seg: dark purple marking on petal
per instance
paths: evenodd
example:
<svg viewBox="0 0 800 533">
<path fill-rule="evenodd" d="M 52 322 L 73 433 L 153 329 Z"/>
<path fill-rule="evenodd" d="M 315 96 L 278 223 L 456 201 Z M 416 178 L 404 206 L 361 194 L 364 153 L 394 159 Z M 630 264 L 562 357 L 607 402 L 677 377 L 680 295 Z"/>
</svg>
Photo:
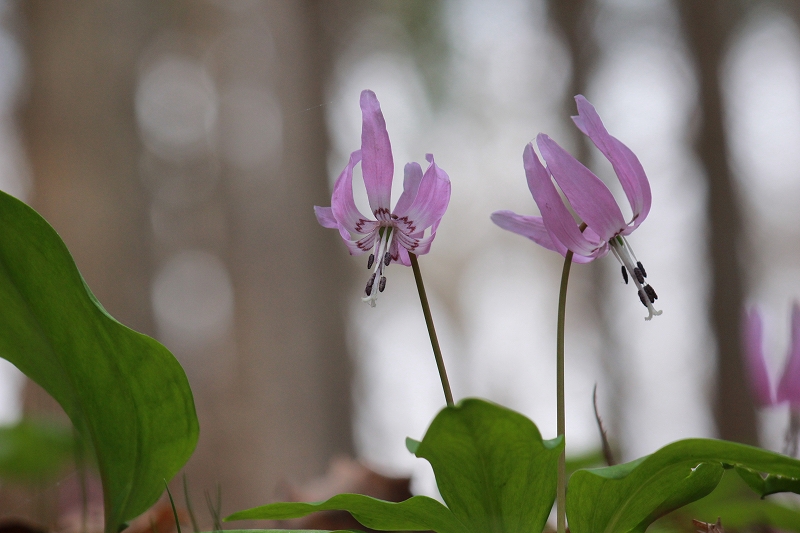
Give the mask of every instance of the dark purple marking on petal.
<svg viewBox="0 0 800 533">
<path fill-rule="evenodd" d="M 357 233 L 363 233 L 364 224 L 368 222 L 372 222 L 374 221 L 369 221 L 365 219 L 361 218 L 360 218 L 356 221 L 355 225 L 355 229 Z"/>
<path fill-rule="evenodd" d="M 376 219 L 381 220 L 387 220 L 391 219 L 391 214 L 388 208 L 382 207 L 377 208 L 374 212 Z"/>
<path fill-rule="evenodd" d="M 406 216 L 400 217 L 398 218 L 395 214 L 393 217 L 396 227 L 401 231 L 407 234 L 411 234 L 415 232 L 417 228 L 414 222 Z M 401 224 L 404 227 L 400 227 Z"/>
</svg>

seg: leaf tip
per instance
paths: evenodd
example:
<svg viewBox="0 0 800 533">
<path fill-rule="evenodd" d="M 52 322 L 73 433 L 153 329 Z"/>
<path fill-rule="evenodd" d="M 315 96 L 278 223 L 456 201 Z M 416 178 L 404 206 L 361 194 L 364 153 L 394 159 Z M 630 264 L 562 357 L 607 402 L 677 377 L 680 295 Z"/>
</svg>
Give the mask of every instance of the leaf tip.
<svg viewBox="0 0 800 533">
<path fill-rule="evenodd" d="M 409 437 L 407 437 L 405 442 L 406 446 L 410 453 L 416 455 L 418 449 L 421 443 L 421 442 L 416 440 Z"/>
</svg>

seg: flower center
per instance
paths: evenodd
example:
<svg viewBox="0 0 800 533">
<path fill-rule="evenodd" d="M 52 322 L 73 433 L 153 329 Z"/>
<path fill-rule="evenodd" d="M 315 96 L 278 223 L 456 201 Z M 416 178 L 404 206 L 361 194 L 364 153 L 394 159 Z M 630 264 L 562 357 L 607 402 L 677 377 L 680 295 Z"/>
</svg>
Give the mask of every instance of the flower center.
<svg viewBox="0 0 800 533">
<path fill-rule="evenodd" d="M 367 268 L 369 269 L 374 267 L 373 272 L 367 283 L 365 290 L 366 296 L 361 299 L 368 304 L 372 307 L 375 307 L 377 298 L 379 293 L 384 291 L 386 284 L 386 278 L 383 273 L 385 268 L 391 263 L 391 257 L 390 248 L 393 237 L 393 226 L 383 226 L 379 228 L 379 236 L 375 243 L 374 249 L 374 253 L 369 255 Z"/>
<path fill-rule="evenodd" d="M 662 310 L 656 310 L 653 305 L 658 296 L 650 284 L 646 281 L 647 273 L 642 264 L 636 257 L 632 249 L 626 239 L 620 235 L 615 235 L 609 242 L 611 250 L 614 255 L 622 266 L 621 270 L 624 281 L 627 284 L 629 280 L 629 273 L 637 288 L 640 300 L 644 306 L 648 309 L 649 316 L 644 319 L 648 321 L 654 317 L 662 314 Z"/>
</svg>

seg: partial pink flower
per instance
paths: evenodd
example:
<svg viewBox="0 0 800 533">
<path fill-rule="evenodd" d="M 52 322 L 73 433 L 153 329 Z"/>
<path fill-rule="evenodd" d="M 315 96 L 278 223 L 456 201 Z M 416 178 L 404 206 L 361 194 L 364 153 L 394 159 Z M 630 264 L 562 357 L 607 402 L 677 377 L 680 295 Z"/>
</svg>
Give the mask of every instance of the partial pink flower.
<svg viewBox="0 0 800 533">
<path fill-rule="evenodd" d="M 746 367 L 750 380 L 751 394 L 757 406 L 762 407 L 773 406 L 775 402 L 763 349 L 763 321 L 760 311 L 756 308 L 752 308 L 745 312 L 743 319 L 743 335 L 744 351 Z"/>
<path fill-rule="evenodd" d="M 752 391 L 754 399 L 759 407 L 765 407 L 788 403 L 793 411 L 800 411 L 800 306 L 796 301 L 793 305 L 791 321 L 791 342 L 784 369 L 775 394 L 771 385 L 763 350 L 763 322 L 761 314 L 757 308 L 753 308 L 745 313 L 743 328 L 744 353 Z"/>
<path fill-rule="evenodd" d="M 410 266 L 409 252 L 419 256 L 428 253 L 440 222 L 449 204 L 451 185 L 448 175 L 436 165 L 432 154 L 425 154 L 429 164 L 424 174 L 420 165 L 414 162 L 405 165 L 403 191 L 394 208 L 390 210 L 391 190 L 394 168 L 390 141 L 379 103 L 373 91 L 365 90 L 361 92 L 360 103 L 362 114 L 362 136 L 361 149 L 352 152 L 348 163 L 335 183 L 330 207 L 314 206 L 317 221 L 324 227 L 337 229 L 351 255 L 361 255 L 369 251 L 368 268 L 373 270 L 365 289 L 366 296 L 361 299 L 374 307 L 378 295 L 386 286 L 385 268 L 393 261 Z M 362 174 L 373 219 L 365 217 L 355 205 L 352 184 L 353 169 L 360 161 Z"/>
<path fill-rule="evenodd" d="M 777 403 L 788 402 L 793 410 L 800 410 L 800 307 L 796 301 L 793 305 L 791 321 L 791 343 L 785 367 L 777 389 Z"/>
<path fill-rule="evenodd" d="M 595 109 L 581 94 L 575 97 L 579 115 L 572 117 L 575 124 L 595 145 L 611 163 L 632 209 L 632 219 L 626 221 L 610 190 L 598 177 L 545 134 L 538 134 L 536 143 L 546 164 L 544 167 L 530 142 L 524 150 L 523 161 L 529 189 L 540 211 L 542 216 L 524 216 L 508 211 L 497 211 L 490 217 L 500 227 L 527 237 L 538 244 L 563 256 L 572 250 L 574 262 L 585 263 L 606 255 L 610 250 L 622 266 L 622 276 L 627 285 L 630 276 L 637 288 L 640 300 L 649 312 L 646 321 L 662 313 L 652 306 L 658 297 L 651 285 L 646 281 L 647 274 L 641 262 L 637 259 L 626 238 L 644 221 L 651 207 L 651 193 L 648 180 L 640 162 L 629 148 L 608 133 Z M 570 206 L 586 226 L 582 231 L 572 214 L 562 200 L 553 179 L 567 199 Z"/>
</svg>

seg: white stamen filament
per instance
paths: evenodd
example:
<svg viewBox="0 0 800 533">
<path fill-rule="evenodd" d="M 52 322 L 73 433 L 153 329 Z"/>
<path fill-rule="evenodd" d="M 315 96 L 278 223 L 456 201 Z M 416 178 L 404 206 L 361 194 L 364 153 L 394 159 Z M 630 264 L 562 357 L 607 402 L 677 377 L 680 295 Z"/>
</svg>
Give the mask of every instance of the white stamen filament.
<svg viewBox="0 0 800 533">
<path fill-rule="evenodd" d="M 363 302 L 368 303 L 371 307 L 375 307 L 379 292 L 380 281 L 386 266 L 384 259 L 385 255 L 390 249 L 394 234 L 394 228 L 390 226 L 388 227 L 382 227 L 383 231 L 377 240 L 374 253 L 375 257 L 373 273 L 374 279 L 368 295 L 362 298 Z"/>
<path fill-rule="evenodd" d="M 621 236 L 614 236 L 609 242 L 610 248 L 612 252 L 617 259 L 628 271 L 632 280 L 636 286 L 640 294 L 646 294 L 642 301 L 647 307 L 649 314 L 645 319 L 647 321 L 651 320 L 654 316 L 662 315 L 662 311 L 655 308 L 643 286 L 648 283 L 641 284 L 633 269 L 638 269 L 637 264 L 638 260 L 632 249 L 625 238 Z"/>
</svg>

